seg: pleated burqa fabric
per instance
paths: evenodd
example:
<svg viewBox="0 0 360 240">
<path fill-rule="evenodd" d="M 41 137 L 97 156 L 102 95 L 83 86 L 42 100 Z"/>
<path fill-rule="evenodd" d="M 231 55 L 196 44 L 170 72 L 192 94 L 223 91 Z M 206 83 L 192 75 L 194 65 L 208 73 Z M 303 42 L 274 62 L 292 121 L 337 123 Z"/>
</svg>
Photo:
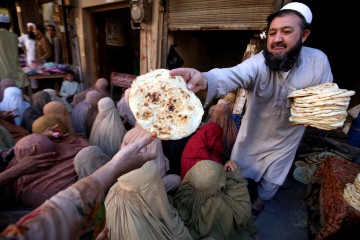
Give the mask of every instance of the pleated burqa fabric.
<svg viewBox="0 0 360 240">
<path fill-rule="evenodd" d="M 74 166 L 78 176 L 79 176 L 79 180 L 90 175 L 109 161 L 112 159 L 105 154 L 104 154 L 100 148 L 96 146 L 89 146 L 80 150 L 76 155 L 74 159 Z"/>
<path fill-rule="evenodd" d="M 157 138 L 149 144 L 144 147 L 142 151 L 151 153 L 154 152 L 157 154 L 157 158 L 153 160 L 157 166 L 160 176 L 164 184 L 166 191 L 172 191 L 177 189 L 180 184 L 181 179 L 179 175 L 171 174 L 167 175 L 167 171 L 169 170 L 169 160 L 164 154 L 162 146 L 161 140 Z M 126 147 L 125 146 L 138 141 L 143 137 L 149 133 L 143 129 L 137 122 L 134 128 L 130 129 L 125 135 L 120 148 Z"/>
<path fill-rule="evenodd" d="M 58 119 L 54 117 L 45 116 L 41 116 L 33 122 L 32 128 L 32 132 L 34 133 L 43 134 L 46 129 L 50 126 L 53 127 L 56 125 L 58 126 L 53 130 L 58 131 L 63 134 L 68 134 L 69 132 L 67 125 Z"/>
<path fill-rule="evenodd" d="M 247 188 L 244 183 L 244 181 L 239 168 L 231 172 L 225 172 L 224 166 L 216 162 L 209 160 L 202 160 L 195 164 L 186 174 L 175 196 L 173 203 L 192 235 L 194 239 L 199 239 L 206 238 L 226 240 L 231 239 L 251 240 L 256 233 L 256 229 L 252 220 L 250 196 Z"/>
<path fill-rule="evenodd" d="M 97 115 L 93 124 L 89 140 L 90 145 L 97 146 L 106 154 L 111 158 L 119 151 L 122 141 L 126 131 L 118 110 L 115 106 L 114 101 L 110 97 L 106 97 L 99 100 L 98 105 L 99 112 Z"/>
<path fill-rule="evenodd" d="M 136 120 L 130 108 L 129 104 L 129 100 L 130 88 L 126 89 L 122 97 L 118 103 L 117 102 L 117 107 L 119 111 L 120 112 L 126 115 L 128 119 L 130 125 L 133 126 L 135 125 Z"/>
<path fill-rule="evenodd" d="M 192 238 L 188 230 L 185 226 L 174 206 L 170 205 L 164 188 L 159 175 L 156 165 L 154 161 L 149 161 L 143 165 L 143 167 L 130 172 L 118 178 L 118 181 L 110 189 L 105 199 L 106 215 L 106 226 L 111 233 L 111 239 L 152 240 L 160 240 L 165 239 L 169 240 L 178 239 L 184 240 Z"/>
<path fill-rule="evenodd" d="M 62 102 L 55 101 L 51 101 L 45 105 L 43 109 L 44 115 L 45 116 L 49 117 L 53 117 L 59 120 L 64 123 L 67 127 L 71 135 L 75 135 L 75 133 L 72 121 L 71 116 L 66 107 Z"/>
<path fill-rule="evenodd" d="M 55 145 L 55 151 L 59 153 L 58 158 L 58 162 L 51 166 L 47 170 L 31 173 L 20 177 L 14 182 L 16 200 L 21 202 L 26 206 L 34 208 L 37 207 L 54 195 L 72 185 L 78 180 L 78 176 L 75 170 L 73 162 L 76 155 L 81 149 L 89 146 L 89 143 L 83 138 L 70 135 L 57 139 L 53 139 L 52 141 Z M 35 121 L 33 125 L 33 132 L 36 133 L 42 133 L 45 128 L 51 127 L 57 124 L 59 127 L 61 132 L 66 132 L 66 126 L 60 121 L 58 119 L 42 116 Z M 51 145 L 47 144 L 36 144 L 35 140 L 31 141 L 21 142 L 26 145 L 21 153 L 22 153 L 28 148 L 27 152 L 31 146 L 36 146 L 38 152 L 46 152 L 50 150 Z M 15 164 L 19 161 L 16 154 L 9 164 Z M 31 158 L 30 161 L 36 161 L 36 158 Z M 35 133 L 30 136 L 36 136 Z"/>
<path fill-rule="evenodd" d="M 75 132 L 81 135 L 85 136 L 85 128 L 84 126 L 86 117 L 89 110 L 92 106 L 97 104 L 101 97 L 101 95 L 96 91 L 90 91 L 88 92 L 87 92 L 85 100 L 81 101 L 80 103 L 75 106 L 71 114 L 72 121 L 74 126 Z"/>
<path fill-rule="evenodd" d="M 18 161 L 21 161 L 27 156 L 31 153 L 34 155 L 37 154 L 52 152 L 56 151 L 56 147 L 55 143 L 51 141 L 48 137 L 42 134 L 31 134 L 27 136 L 26 136 L 18 141 L 14 147 L 14 153 Z"/>
<path fill-rule="evenodd" d="M 91 106 L 88 110 L 85 120 L 84 124 L 85 138 L 89 139 L 91 134 L 92 127 L 95 121 L 96 117 L 99 112 L 98 107 L 98 105 L 94 105 L 96 106 Z"/>
</svg>

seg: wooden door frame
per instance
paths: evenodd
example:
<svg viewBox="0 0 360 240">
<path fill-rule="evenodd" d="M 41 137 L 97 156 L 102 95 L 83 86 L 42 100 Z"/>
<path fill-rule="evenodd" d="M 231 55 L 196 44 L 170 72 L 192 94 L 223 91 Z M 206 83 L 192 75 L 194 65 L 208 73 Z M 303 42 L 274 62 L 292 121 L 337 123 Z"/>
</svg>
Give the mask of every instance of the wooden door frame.
<svg viewBox="0 0 360 240">
<path fill-rule="evenodd" d="M 96 19 L 94 19 L 94 13 L 111 10 L 114 10 L 126 8 L 130 8 L 130 2 L 120 1 L 109 4 L 102 3 L 101 5 L 91 5 L 92 0 L 87 2 L 83 1 L 79 1 L 79 5 L 80 17 L 82 20 L 82 25 L 77 30 L 79 34 L 79 44 L 81 55 L 80 57 L 81 61 L 81 67 L 83 74 L 85 87 L 88 87 L 94 84 L 99 77 L 99 71 L 98 67 L 99 63 L 99 59 L 96 35 L 96 29 L 94 29 Z"/>
</svg>

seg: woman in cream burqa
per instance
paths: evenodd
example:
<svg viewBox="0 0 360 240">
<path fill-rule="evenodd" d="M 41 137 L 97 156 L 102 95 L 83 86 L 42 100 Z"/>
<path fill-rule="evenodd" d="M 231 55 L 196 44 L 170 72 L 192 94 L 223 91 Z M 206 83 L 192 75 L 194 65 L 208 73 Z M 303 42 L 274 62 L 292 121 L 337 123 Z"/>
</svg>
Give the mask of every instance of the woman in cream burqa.
<svg viewBox="0 0 360 240">
<path fill-rule="evenodd" d="M 99 112 L 97 115 L 93 124 L 89 140 L 90 145 L 97 146 L 106 154 L 111 158 L 117 153 L 121 145 L 123 139 L 126 132 L 124 125 L 117 109 L 113 100 L 109 97 L 105 97 L 99 100 L 98 105 Z"/>
<path fill-rule="evenodd" d="M 105 154 L 104 154 L 100 148 L 96 146 L 89 146 L 80 150 L 76 155 L 74 159 L 74 165 L 75 171 L 76 171 L 79 178 L 80 179 L 84 178 L 90 175 L 102 166 L 106 164 L 106 163 L 112 159 Z"/>
<path fill-rule="evenodd" d="M 196 163 L 186 174 L 175 196 L 173 203 L 179 214 L 185 223 L 194 239 L 201 239 L 205 238 L 226 240 L 224 239 L 240 239 L 242 240 L 251 239 L 255 236 L 256 232 L 252 217 L 250 196 L 247 188 L 244 184 L 244 179 L 241 174 L 239 167 L 232 161 L 228 161 L 224 166 L 212 160 L 203 160 Z"/>
<path fill-rule="evenodd" d="M 157 240 L 166 239 L 170 240 L 177 239 L 186 240 L 192 238 L 188 230 L 184 224 L 175 208 L 169 204 L 168 198 L 160 177 L 157 167 L 154 161 L 149 161 L 140 168 L 119 177 L 117 182 L 111 187 L 105 199 L 106 217 L 106 226 L 111 234 L 110 239 L 153 240 Z"/>
</svg>

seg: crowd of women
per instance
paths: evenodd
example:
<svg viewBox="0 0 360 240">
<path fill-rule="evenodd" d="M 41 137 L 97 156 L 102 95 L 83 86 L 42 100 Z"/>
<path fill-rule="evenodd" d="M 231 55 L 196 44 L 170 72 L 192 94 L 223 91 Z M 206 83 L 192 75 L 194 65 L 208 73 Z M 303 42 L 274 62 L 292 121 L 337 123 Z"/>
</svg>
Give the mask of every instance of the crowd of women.
<svg viewBox="0 0 360 240">
<path fill-rule="evenodd" d="M 9 239 L 185 239 L 255 239 L 257 231 L 252 218 L 250 196 L 239 168 L 235 162 L 229 161 L 231 150 L 235 141 L 238 129 L 232 117 L 234 98 L 221 99 L 210 108 L 208 115 L 193 134 L 183 139 L 163 141 L 157 138 L 155 133 L 148 133 L 137 123 L 129 107 L 129 90 L 124 91 L 122 98 L 117 103 L 109 96 L 107 79 L 101 78 L 91 87 L 74 96 L 73 105 L 69 108 L 53 89 L 47 89 L 36 92 L 30 100 L 11 79 L 1 79 L 0 84 L 0 142 L 1 160 L 0 171 L 1 211 L 15 210 L 21 208 L 30 212 L 16 222 L 11 222 L 3 230 L 0 238 Z"/>
</svg>

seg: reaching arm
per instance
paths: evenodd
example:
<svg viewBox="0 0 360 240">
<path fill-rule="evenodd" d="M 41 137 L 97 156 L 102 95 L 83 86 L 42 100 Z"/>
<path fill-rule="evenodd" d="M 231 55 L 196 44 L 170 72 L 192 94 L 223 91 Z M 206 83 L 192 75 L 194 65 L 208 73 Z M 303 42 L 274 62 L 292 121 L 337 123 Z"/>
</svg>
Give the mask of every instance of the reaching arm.
<svg viewBox="0 0 360 240">
<path fill-rule="evenodd" d="M 80 180 L 71 186 L 55 195 L 47 201 L 27 215 L 22 218 L 15 224 L 11 224 L 3 231 L 1 236 L 9 238 L 16 236 L 16 239 L 68 239 L 78 237 L 84 233 L 89 233 L 89 229 L 93 228 L 92 223 L 95 219 L 94 213 L 97 212 L 102 196 L 107 189 L 109 189 L 119 176 L 140 167 L 146 162 L 155 158 L 157 154 L 140 152 L 142 148 L 151 142 L 156 138 L 156 133 L 152 132 L 137 142 L 129 145 L 123 148 L 107 163 L 92 174 Z"/>
<path fill-rule="evenodd" d="M 139 141 L 135 143 L 128 145 L 120 150 L 110 161 L 91 175 L 92 177 L 97 179 L 101 183 L 102 183 L 105 190 L 111 187 L 111 186 L 118 177 L 133 170 L 141 167 L 146 161 L 152 160 L 156 158 L 156 153 L 150 153 L 140 152 L 141 149 L 153 141 L 156 137 L 156 133 L 152 132 L 143 138 Z"/>
</svg>

